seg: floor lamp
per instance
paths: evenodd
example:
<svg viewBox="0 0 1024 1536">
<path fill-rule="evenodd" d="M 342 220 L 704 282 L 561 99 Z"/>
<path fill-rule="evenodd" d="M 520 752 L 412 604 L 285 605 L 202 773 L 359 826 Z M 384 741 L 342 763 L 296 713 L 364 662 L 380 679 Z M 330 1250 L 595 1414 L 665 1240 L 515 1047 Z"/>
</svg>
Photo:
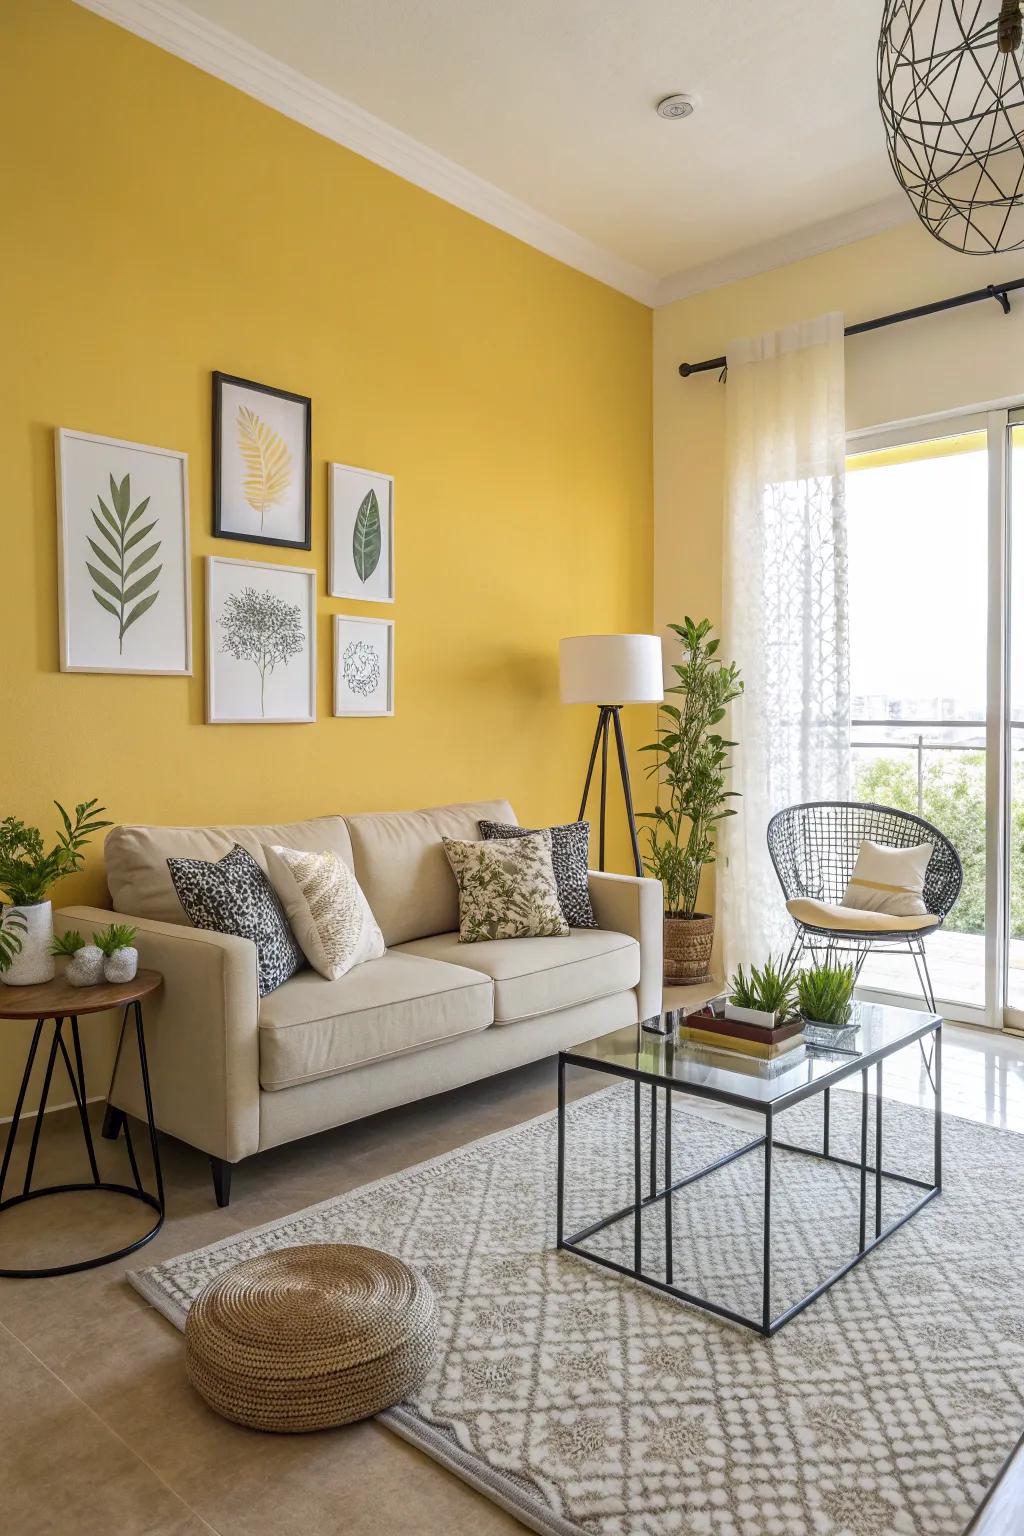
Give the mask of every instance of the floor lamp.
<svg viewBox="0 0 1024 1536">
<path fill-rule="evenodd" d="M 636 703 L 659 703 L 664 699 L 661 643 L 657 636 L 637 634 L 571 636 L 560 641 L 561 700 L 566 704 L 597 704 L 599 712 L 578 818 L 584 820 L 598 752 L 601 760 L 598 869 L 604 870 L 609 737 L 613 732 L 627 815 L 635 870 L 638 877 L 642 871 L 628 764 L 620 717 L 621 706 Z"/>
</svg>

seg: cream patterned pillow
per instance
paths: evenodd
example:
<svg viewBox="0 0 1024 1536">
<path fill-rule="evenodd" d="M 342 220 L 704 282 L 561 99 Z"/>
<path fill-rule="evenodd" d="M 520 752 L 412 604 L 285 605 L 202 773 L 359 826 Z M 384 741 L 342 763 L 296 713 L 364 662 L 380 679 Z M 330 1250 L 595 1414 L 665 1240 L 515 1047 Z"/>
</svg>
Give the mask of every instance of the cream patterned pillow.
<svg viewBox="0 0 1024 1536">
<path fill-rule="evenodd" d="M 268 871 L 296 939 L 311 966 L 327 980 L 338 980 L 357 964 L 382 957 L 385 951 L 382 934 L 356 878 L 345 862 L 331 851 L 315 853 L 275 846 L 265 846 Z"/>
<path fill-rule="evenodd" d="M 902 917 L 921 916 L 928 914 L 923 894 L 925 874 L 933 851 L 933 844 L 925 843 L 905 848 L 886 847 L 869 840 L 862 840 L 854 869 L 842 899 L 842 906 Z"/>
<path fill-rule="evenodd" d="M 459 886 L 460 942 L 467 942 L 535 936 L 566 936 L 570 931 L 561 910 L 553 867 L 551 833 L 547 829 L 515 840 L 467 841 L 441 839 Z"/>
</svg>

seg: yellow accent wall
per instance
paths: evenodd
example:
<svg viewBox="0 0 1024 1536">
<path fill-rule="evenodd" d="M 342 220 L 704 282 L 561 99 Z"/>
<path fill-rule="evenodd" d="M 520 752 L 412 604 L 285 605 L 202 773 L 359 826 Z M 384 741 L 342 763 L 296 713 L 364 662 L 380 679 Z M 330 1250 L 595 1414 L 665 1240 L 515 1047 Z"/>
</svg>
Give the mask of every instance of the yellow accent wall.
<svg viewBox="0 0 1024 1536">
<path fill-rule="evenodd" d="M 1021 253 L 989 258 L 963 257 L 938 244 L 915 220 L 876 236 L 659 308 L 654 322 L 655 481 L 655 624 L 659 629 L 682 614 L 708 614 L 717 624 L 722 612 L 722 542 L 725 487 L 725 408 L 728 384 L 719 384 L 715 373 L 680 378 L 677 364 L 723 354 L 731 338 L 763 332 L 833 310 L 842 311 L 849 324 L 1021 276 Z M 851 432 L 1008 398 L 1024 399 L 1024 303 L 1016 303 L 1008 319 L 992 301 L 852 338 L 846 342 L 847 425 Z M 713 883 L 708 879 L 701 905 L 713 905 Z"/>
<path fill-rule="evenodd" d="M 652 619 L 651 311 L 384 171 L 67 0 L 8 0 L 0 12 L 0 135 L 4 157 L 0 266 L 3 679 L 0 811 L 53 826 L 51 801 L 100 796 L 115 820 L 169 822 L 262 821 L 507 794 L 525 822 L 574 817 L 595 715 L 557 702 L 557 639 L 575 632 L 649 630 Z M 195 674 L 191 679 L 59 673 L 53 432 L 61 425 L 189 453 Z M 204 725 L 205 616 L 201 559 L 209 553 L 318 567 L 319 722 L 310 726 Z M 211 538 L 211 372 L 215 368 L 312 396 L 312 553 Z M 396 475 L 397 603 L 376 607 L 326 597 L 328 460 L 374 467 Z M 331 614 L 378 613 L 396 620 L 396 713 L 394 719 L 336 720 L 331 717 Z M 104 897 L 100 851 L 94 848 L 85 871 L 54 892 L 58 905 Z M 0 1113 L 9 1112 L 24 1041 L 13 1025 L 0 1046 Z M 613 801 L 613 860 L 624 869 L 626 850 Z M 626 722 L 638 744 L 651 719 Z"/>
</svg>

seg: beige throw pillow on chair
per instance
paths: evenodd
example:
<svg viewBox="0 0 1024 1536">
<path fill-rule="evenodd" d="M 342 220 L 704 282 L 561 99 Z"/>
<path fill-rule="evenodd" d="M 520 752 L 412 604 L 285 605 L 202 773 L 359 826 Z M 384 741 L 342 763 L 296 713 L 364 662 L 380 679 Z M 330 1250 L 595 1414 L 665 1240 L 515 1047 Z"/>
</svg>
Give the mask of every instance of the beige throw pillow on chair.
<svg viewBox="0 0 1024 1536">
<path fill-rule="evenodd" d="M 933 843 L 926 843 L 904 848 L 887 847 L 865 839 L 860 845 L 854 870 L 842 899 L 842 906 L 900 917 L 925 916 L 928 910 L 923 897 L 925 875 L 933 850 Z"/>
<path fill-rule="evenodd" d="M 561 910 L 552 862 L 552 837 L 547 829 L 514 840 L 465 841 L 442 838 L 443 845 L 459 886 L 460 943 L 535 936 L 564 936 L 571 932 Z"/>
<path fill-rule="evenodd" d="M 310 965 L 327 980 L 338 980 L 356 965 L 384 956 L 385 948 L 382 934 L 356 878 L 345 862 L 334 852 L 313 853 L 271 845 L 265 847 L 269 875 L 295 936 Z"/>
</svg>

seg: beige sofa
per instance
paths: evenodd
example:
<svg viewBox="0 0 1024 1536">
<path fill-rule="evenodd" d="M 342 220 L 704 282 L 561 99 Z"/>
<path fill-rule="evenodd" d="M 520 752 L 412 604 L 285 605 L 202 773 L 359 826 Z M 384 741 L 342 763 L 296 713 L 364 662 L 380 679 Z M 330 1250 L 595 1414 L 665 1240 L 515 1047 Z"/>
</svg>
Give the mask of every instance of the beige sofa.
<svg viewBox="0 0 1024 1536">
<path fill-rule="evenodd" d="M 590 873 L 590 892 L 600 928 L 573 930 L 568 937 L 459 943 L 457 888 L 440 837 L 477 839 L 479 819 L 516 821 L 508 802 L 492 801 L 410 812 L 333 816 L 287 825 L 193 828 L 119 825 L 105 840 L 106 871 L 115 915 L 136 925 L 141 964 L 162 971 L 165 985 L 144 1007 L 157 1122 L 161 1129 L 210 1154 L 219 1204 L 228 1203 L 231 1165 L 260 1151 L 529 1062 L 661 1010 L 662 912 L 660 883 L 621 875 Z M 265 866 L 264 845 L 275 843 L 313 851 L 332 849 L 352 866 L 384 935 L 387 951 L 334 983 L 305 968 L 269 996 L 258 998 L 255 945 L 250 941 L 190 927 L 165 863 L 170 856 L 219 858 L 238 841 Z M 125 1051 L 108 1106 L 105 1132 L 116 1135 L 124 1111 L 141 1116 L 144 1107 L 134 1052 Z M 58 931 L 111 921 L 110 911 L 74 906 L 55 915 Z"/>
</svg>

